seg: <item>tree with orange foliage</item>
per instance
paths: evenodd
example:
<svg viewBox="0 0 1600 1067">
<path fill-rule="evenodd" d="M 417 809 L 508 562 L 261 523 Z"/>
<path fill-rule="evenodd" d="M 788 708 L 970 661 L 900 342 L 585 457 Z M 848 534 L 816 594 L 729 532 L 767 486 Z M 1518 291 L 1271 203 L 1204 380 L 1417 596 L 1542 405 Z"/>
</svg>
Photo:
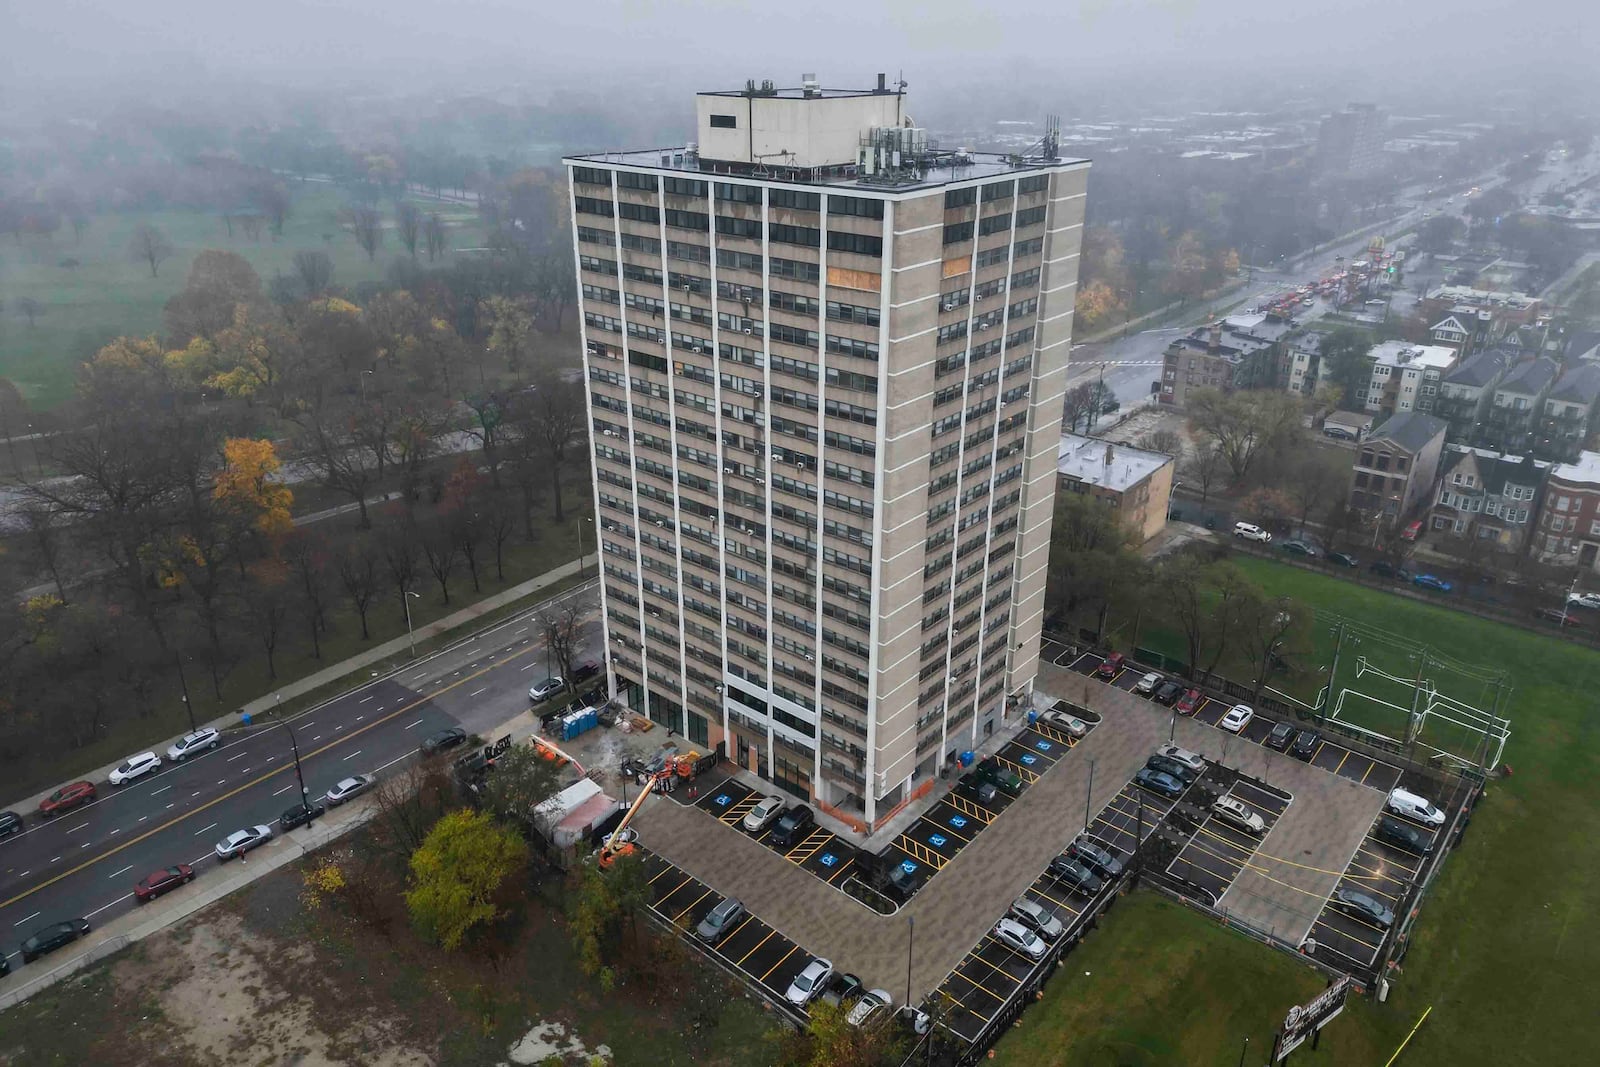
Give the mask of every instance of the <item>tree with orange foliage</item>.
<svg viewBox="0 0 1600 1067">
<path fill-rule="evenodd" d="M 282 467 L 273 443 L 267 440 L 246 438 L 227 438 L 223 445 L 224 464 L 215 477 L 213 497 L 219 508 L 242 528 L 247 526 L 268 539 L 276 540 L 292 529 L 291 507 L 293 499 L 292 490 L 270 478 Z"/>
</svg>

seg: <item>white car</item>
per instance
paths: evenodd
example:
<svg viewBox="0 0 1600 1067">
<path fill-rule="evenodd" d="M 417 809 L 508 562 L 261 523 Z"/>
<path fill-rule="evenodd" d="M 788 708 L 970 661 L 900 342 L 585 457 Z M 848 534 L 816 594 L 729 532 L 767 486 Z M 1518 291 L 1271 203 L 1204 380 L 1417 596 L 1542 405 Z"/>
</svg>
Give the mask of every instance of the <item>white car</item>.
<svg viewBox="0 0 1600 1067">
<path fill-rule="evenodd" d="M 798 1007 L 804 1007 L 822 991 L 834 973 L 833 963 L 825 958 L 813 958 L 807 965 L 792 981 L 785 994 L 787 1001 Z"/>
<path fill-rule="evenodd" d="M 156 772 L 162 765 L 161 759 L 153 752 L 148 751 L 130 757 L 122 764 L 111 771 L 108 777 L 111 784 L 120 787 L 145 775 Z"/>
<path fill-rule="evenodd" d="M 207 727 L 185 735 L 172 744 L 167 751 L 167 758 L 175 762 L 182 762 L 191 755 L 203 749 L 216 749 L 220 743 L 220 734 L 216 729 Z"/>
<path fill-rule="evenodd" d="M 1247 540 L 1260 543 L 1269 543 L 1273 536 L 1267 531 L 1255 525 L 1244 522 L 1236 522 L 1233 531 L 1234 536 Z"/>
<path fill-rule="evenodd" d="M 781 796 L 772 795 L 764 798 L 753 807 L 744 817 L 743 826 L 746 831 L 753 833 L 759 833 L 765 830 L 781 813 L 787 804 Z"/>
<path fill-rule="evenodd" d="M 876 1019 L 886 1018 L 893 1008 L 892 994 L 882 988 L 872 990 L 860 996 L 848 1014 L 847 1021 L 852 1026 L 861 1027 Z"/>
<path fill-rule="evenodd" d="M 1002 918 L 994 929 L 994 936 L 1005 945 L 1035 960 L 1041 959 L 1047 950 L 1047 945 L 1039 936 L 1016 920 L 1009 918 Z"/>
<path fill-rule="evenodd" d="M 356 775 L 342 779 L 331 789 L 326 793 L 325 800 L 330 807 L 340 805 L 372 787 L 375 781 L 374 777 L 370 775 Z"/>
<path fill-rule="evenodd" d="M 551 676 L 529 688 L 528 696 L 532 702 L 541 702 L 559 693 L 566 683 L 560 676 Z"/>
<path fill-rule="evenodd" d="M 1397 787 L 1390 792 L 1386 805 L 1390 811 L 1415 820 L 1431 827 L 1441 826 L 1445 819 L 1444 812 L 1435 806 L 1425 797 Z"/>
<path fill-rule="evenodd" d="M 1231 795 L 1225 795 L 1217 798 L 1213 806 L 1213 812 L 1220 821 L 1251 834 L 1261 834 L 1264 829 L 1263 817 L 1239 799 Z"/>
<path fill-rule="evenodd" d="M 1158 746 L 1156 753 L 1181 764 L 1197 774 L 1203 772 L 1206 767 L 1206 760 L 1198 754 L 1171 743 Z"/>
<path fill-rule="evenodd" d="M 1038 721 L 1061 731 L 1074 738 L 1081 738 L 1085 736 L 1089 728 L 1085 721 L 1077 717 L 1058 710 L 1050 710 L 1040 713 Z"/>
<path fill-rule="evenodd" d="M 225 861 L 236 856 L 240 856 L 271 839 L 273 831 L 269 825 L 261 824 L 236 831 L 215 845 L 214 852 L 218 861 Z"/>
<path fill-rule="evenodd" d="M 1240 733 L 1243 729 L 1253 718 L 1253 710 L 1250 706 L 1243 704 L 1236 704 L 1226 712 L 1219 724 L 1221 729 L 1235 733 Z"/>
<path fill-rule="evenodd" d="M 1583 593 L 1571 593 L 1567 598 L 1567 603 L 1589 609 L 1600 610 L 1600 593 L 1585 592 Z"/>
<path fill-rule="evenodd" d="M 1164 679 L 1158 672 L 1149 672 L 1140 678 L 1134 687 L 1134 692 L 1147 695 L 1153 693 Z"/>
</svg>

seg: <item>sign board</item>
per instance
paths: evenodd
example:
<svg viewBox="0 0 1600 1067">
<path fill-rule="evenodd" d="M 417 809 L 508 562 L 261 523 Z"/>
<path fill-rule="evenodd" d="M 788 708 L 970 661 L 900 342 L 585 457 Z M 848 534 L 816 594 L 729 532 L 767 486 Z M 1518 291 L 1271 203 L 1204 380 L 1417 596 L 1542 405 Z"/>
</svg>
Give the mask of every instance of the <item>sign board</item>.
<svg viewBox="0 0 1600 1067">
<path fill-rule="evenodd" d="M 1342 976 L 1307 1004 L 1291 1007 L 1276 1040 L 1272 1062 L 1279 1063 L 1342 1011 L 1348 996 L 1351 981 L 1348 976 Z"/>
<path fill-rule="evenodd" d="M 510 749 L 512 742 L 510 735 L 494 740 L 493 744 L 485 754 L 491 759 L 502 754 Z"/>
</svg>

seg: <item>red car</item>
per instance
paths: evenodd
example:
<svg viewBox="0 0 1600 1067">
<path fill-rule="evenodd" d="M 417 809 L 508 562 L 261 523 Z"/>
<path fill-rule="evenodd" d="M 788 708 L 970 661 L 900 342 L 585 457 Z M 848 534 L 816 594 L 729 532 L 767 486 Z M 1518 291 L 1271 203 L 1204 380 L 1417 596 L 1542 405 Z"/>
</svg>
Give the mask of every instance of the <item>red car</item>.
<svg viewBox="0 0 1600 1067">
<path fill-rule="evenodd" d="M 1204 698 L 1199 690 L 1191 688 L 1184 693 L 1175 706 L 1176 711 L 1182 714 L 1191 715 L 1195 713 Z"/>
<path fill-rule="evenodd" d="M 149 874 L 135 886 L 134 893 L 139 903 L 146 903 L 153 899 L 193 880 L 194 874 L 192 867 L 186 864 L 178 864 Z"/>
<path fill-rule="evenodd" d="M 96 787 L 92 782 L 80 781 L 62 787 L 40 802 L 39 810 L 42 815 L 48 817 L 67 812 L 96 799 Z"/>
<path fill-rule="evenodd" d="M 1095 670 L 1096 676 L 1108 679 L 1113 679 L 1124 665 L 1125 654 L 1118 652 L 1111 652 Z"/>
</svg>

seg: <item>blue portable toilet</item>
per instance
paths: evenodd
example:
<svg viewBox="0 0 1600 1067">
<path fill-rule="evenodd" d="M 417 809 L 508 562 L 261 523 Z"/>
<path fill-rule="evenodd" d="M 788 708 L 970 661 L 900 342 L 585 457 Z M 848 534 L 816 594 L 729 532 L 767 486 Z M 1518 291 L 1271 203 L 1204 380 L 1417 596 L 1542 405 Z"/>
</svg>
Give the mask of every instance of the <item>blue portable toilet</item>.
<svg viewBox="0 0 1600 1067">
<path fill-rule="evenodd" d="M 958 760 L 962 767 L 970 767 L 975 761 L 975 753 L 970 750 L 959 753 Z"/>
</svg>

